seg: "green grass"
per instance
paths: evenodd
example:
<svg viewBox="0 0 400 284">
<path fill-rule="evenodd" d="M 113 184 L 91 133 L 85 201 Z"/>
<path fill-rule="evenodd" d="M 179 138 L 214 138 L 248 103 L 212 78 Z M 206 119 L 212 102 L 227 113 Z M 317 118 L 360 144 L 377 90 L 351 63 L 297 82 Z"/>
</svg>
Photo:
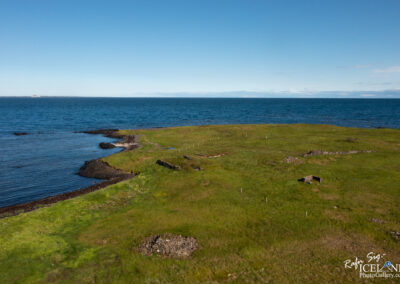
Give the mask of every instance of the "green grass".
<svg viewBox="0 0 400 284">
<path fill-rule="evenodd" d="M 72 283 L 216 283 L 222 282 L 253 283 L 346 283 L 361 282 L 356 271 L 344 269 L 343 260 L 357 256 L 362 259 L 369 252 L 385 253 L 393 263 L 400 263 L 400 244 L 391 236 L 390 231 L 400 231 L 400 131 L 387 129 L 362 129 L 331 126 L 329 125 L 240 125 L 184 127 L 150 130 L 122 131 L 139 135 L 141 147 L 137 150 L 115 154 L 103 159 L 114 167 L 141 173 L 138 177 L 80 197 L 16 216 L 0 219 L 0 283 L 38 283 L 49 282 Z M 146 236 L 168 232 L 192 236 L 198 240 L 200 247 L 189 259 L 170 259 L 157 256 L 142 256 L 135 250 Z M 300 156 L 310 150 L 342 151 L 355 150 L 376 150 L 372 153 L 301 158 L 302 164 L 288 164 L 283 161 L 288 156 Z M 297 179 L 310 174 L 322 177 L 322 183 L 302 184 Z M 182 167 L 179 172 L 156 165 L 157 158 Z M 382 224 L 371 222 L 371 217 L 383 220 Z M 192 165 L 202 167 L 202 171 L 193 170 Z M 217 158 L 204 158 L 218 154 L 224 155 Z M 184 159 L 183 155 L 194 157 L 191 161 Z"/>
</svg>

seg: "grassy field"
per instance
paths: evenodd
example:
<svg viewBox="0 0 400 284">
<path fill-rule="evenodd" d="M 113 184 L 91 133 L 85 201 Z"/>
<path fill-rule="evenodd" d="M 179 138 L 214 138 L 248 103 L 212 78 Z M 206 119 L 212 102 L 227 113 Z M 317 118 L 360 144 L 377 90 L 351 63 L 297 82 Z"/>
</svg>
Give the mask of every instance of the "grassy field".
<svg viewBox="0 0 400 284">
<path fill-rule="evenodd" d="M 387 129 L 362 129 L 320 125 L 238 125 L 185 127 L 121 132 L 139 134 L 141 147 L 133 151 L 120 153 L 104 158 L 112 166 L 128 171 L 141 172 L 137 177 L 95 192 L 17 216 L 0 219 L 0 283 L 37 283 L 48 282 L 71 283 L 218 283 L 222 282 L 249 283 L 348 283 L 361 282 L 357 271 L 344 268 L 344 260 L 355 257 L 364 258 L 368 252 L 385 253 L 392 263 L 400 263 L 400 242 L 391 235 L 391 231 L 400 231 L 400 131 Z M 163 258 L 157 255 L 143 256 L 136 249 L 148 235 L 172 233 L 195 237 L 201 247 L 188 259 Z M 372 150 L 376 152 L 341 155 L 301 156 L 311 150 L 339 151 L 360 150 Z M 316 175 L 322 178 L 322 183 L 304 184 L 296 180 L 307 175 Z M 156 164 L 157 158 L 179 166 L 181 170 L 174 171 Z M 299 157 L 293 164 L 285 161 L 287 156 Z M 184 155 L 191 156 L 193 160 L 184 159 Z M 203 168 L 198 172 L 195 167 Z"/>
</svg>

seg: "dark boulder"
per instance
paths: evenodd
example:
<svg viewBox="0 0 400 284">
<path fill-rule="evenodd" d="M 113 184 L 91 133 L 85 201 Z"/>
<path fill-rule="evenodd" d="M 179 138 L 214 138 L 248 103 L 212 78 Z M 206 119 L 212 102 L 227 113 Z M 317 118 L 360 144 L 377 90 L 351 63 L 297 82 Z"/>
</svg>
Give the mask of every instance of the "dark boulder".
<svg viewBox="0 0 400 284">
<path fill-rule="evenodd" d="M 100 159 L 95 159 L 97 160 L 86 161 L 85 163 L 80 169 L 78 173 L 80 176 L 92 178 L 103 179 L 110 179 L 118 177 L 122 177 L 127 178 L 131 176 L 132 176 L 133 178 L 134 174 L 127 173 L 121 170 L 113 168 L 109 164 L 105 162 Z"/>
<path fill-rule="evenodd" d="M 82 133 L 91 134 L 100 134 L 107 137 L 118 137 L 120 136 L 115 133 L 119 131 L 119 129 L 97 129 L 99 130 L 94 130 L 82 131 Z"/>
<path fill-rule="evenodd" d="M 111 149 L 116 147 L 115 145 L 111 143 L 101 142 L 100 144 L 99 142 L 99 147 L 102 149 Z"/>
<path fill-rule="evenodd" d="M 176 166 L 169 163 L 161 160 L 157 160 L 156 163 L 161 166 L 174 170 L 178 170 L 181 168 L 178 166 Z"/>
<path fill-rule="evenodd" d="M 29 134 L 26 132 L 14 132 L 13 134 L 16 136 L 23 136 Z"/>
<path fill-rule="evenodd" d="M 195 165 L 191 165 L 191 168 L 196 171 L 200 171 L 204 169 L 199 166 Z"/>
</svg>

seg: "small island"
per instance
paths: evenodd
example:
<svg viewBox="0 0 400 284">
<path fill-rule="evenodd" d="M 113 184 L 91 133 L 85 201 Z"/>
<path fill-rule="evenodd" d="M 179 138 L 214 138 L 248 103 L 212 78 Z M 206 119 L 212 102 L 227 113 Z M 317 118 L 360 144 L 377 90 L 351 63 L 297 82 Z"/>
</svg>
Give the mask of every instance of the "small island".
<svg viewBox="0 0 400 284">
<path fill-rule="evenodd" d="M 12 216 L 3 213 L 0 220 L 0 275 L 3 283 L 25 282 L 110 283 L 210 283 L 214 282 L 265 283 L 270 281 L 281 283 L 362 282 L 357 271 L 344 269 L 343 261 L 356 257 L 363 258 L 370 252 L 385 252 L 392 263 L 400 263 L 400 207 L 400 131 L 395 129 L 365 129 L 303 124 L 283 125 L 266 124 L 262 125 L 226 125 L 179 127 L 137 130 L 116 130 L 105 134 L 120 138 L 125 150 L 96 161 L 92 168 L 105 164 L 119 174 L 120 179 L 78 194 L 36 206 L 27 212 Z"/>
</svg>

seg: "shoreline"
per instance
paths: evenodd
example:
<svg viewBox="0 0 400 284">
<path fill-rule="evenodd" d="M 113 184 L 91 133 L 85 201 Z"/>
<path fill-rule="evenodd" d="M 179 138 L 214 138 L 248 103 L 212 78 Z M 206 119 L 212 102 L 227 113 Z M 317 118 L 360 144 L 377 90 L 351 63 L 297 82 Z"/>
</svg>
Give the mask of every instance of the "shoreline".
<svg viewBox="0 0 400 284">
<path fill-rule="evenodd" d="M 91 160 L 85 162 L 76 174 L 88 178 L 96 178 L 104 181 L 87 187 L 43 198 L 38 200 L 6 206 L 0 208 L 0 219 L 17 215 L 21 213 L 29 212 L 40 208 L 54 204 L 58 202 L 73 198 L 82 195 L 99 190 L 108 186 L 133 178 L 140 173 L 127 173 L 112 167 L 102 160 L 105 156 L 103 157 Z M 98 129 L 100 130 L 81 131 L 77 133 L 83 133 L 95 135 L 102 135 L 105 137 L 120 139 L 110 144 L 112 144 L 116 147 L 122 148 L 121 152 L 128 151 L 136 149 L 140 146 L 135 135 L 122 135 L 117 133 L 120 129 Z"/>
<path fill-rule="evenodd" d="M 29 212 L 40 208 L 54 204 L 58 202 L 73 198 L 82 195 L 99 190 L 106 187 L 134 177 L 135 175 L 131 177 L 122 177 L 106 180 L 100 183 L 81 189 L 74 190 L 70 192 L 60 194 L 48 197 L 34 201 L 13 205 L 8 206 L 0 208 L 0 219 L 17 215 L 21 213 Z"/>
<path fill-rule="evenodd" d="M 17 215 L 21 213 L 28 212 L 65 200 L 89 193 L 106 187 L 135 177 L 141 173 L 135 172 L 128 173 L 112 167 L 107 163 L 102 160 L 105 156 L 91 160 L 83 162 L 84 163 L 76 174 L 88 178 L 95 178 L 103 181 L 99 183 L 83 188 L 76 189 L 69 192 L 59 194 L 32 201 L 1 207 L 0 208 L 0 219 Z M 119 139 L 112 143 L 107 143 L 112 145 L 117 148 L 122 148 L 120 152 L 129 151 L 139 148 L 140 146 L 137 135 L 127 135 L 119 134 L 120 129 L 99 129 L 95 130 L 77 131 L 74 133 L 82 133 L 94 135 L 102 135 L 105 137 Z M 397 128 L 376 127 L 369 129 L 386 130 L 400 130 Z M 350 127 L 340 126 L 338 127 L 365 129 L 358 127 Z M 303 123 L 297 123 L 292 125 L 298 125 Z M 102 142 L 97 146 L 101 147 Z M 245 125 L 253 125 L 251 124 L 242 124 Z M 161 128 L 169 128 L 167 127 L 158 127 Z"/>
</svg>

